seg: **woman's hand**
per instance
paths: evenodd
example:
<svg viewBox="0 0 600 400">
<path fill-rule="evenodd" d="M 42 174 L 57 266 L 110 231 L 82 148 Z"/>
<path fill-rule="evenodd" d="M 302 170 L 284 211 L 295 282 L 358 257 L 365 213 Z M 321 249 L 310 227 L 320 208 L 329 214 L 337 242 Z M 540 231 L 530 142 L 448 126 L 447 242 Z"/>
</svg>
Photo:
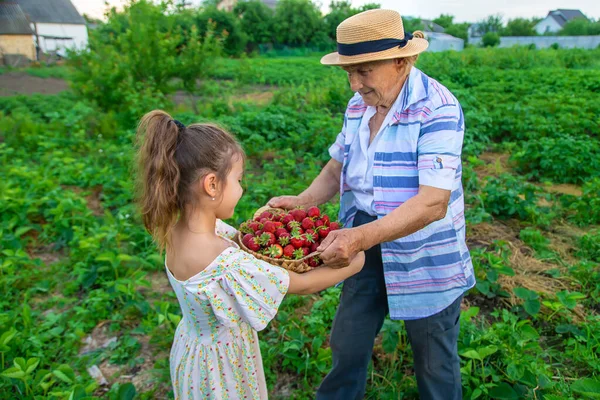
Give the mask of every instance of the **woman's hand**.
<svg viewBox="0 0 600 400">
<path fill-rule="evenodd" d="M 358 253 L 364 250 L 364 237 L 360 230 L 354 228 L 331 231 L 328 235 L 321 243 L 317 250 L 322 253 L 320 256 L 326 266 L 333 268 L 342 268 L 348 266 Z"/>
<path fill-rule="evenodd" d="M 269 200 L 267 204 L 271 207 L 276 208 L 280 208 L 284 209 L 289 210 L 299 207 L 307 207 L 313 204 L 305 198 L 300 196 L 279 196 L 273 198 Z"/>
</svg>

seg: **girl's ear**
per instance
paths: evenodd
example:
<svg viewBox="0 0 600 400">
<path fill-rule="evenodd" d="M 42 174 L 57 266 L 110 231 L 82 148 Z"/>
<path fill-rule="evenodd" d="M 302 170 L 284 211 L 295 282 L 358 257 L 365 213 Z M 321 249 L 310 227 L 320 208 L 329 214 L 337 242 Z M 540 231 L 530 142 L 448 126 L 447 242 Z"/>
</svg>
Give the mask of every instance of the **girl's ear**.
<svg viewBox="0 0 600 400">
<path fill-rule="evenodd" d="M 202 187 L 207 195 L 212 198 L 216 197 L 218 192 L 218 180 L 216 174 L 212 173 L 210 173 L 206 175 L 202 181 Z"/>
</svg>

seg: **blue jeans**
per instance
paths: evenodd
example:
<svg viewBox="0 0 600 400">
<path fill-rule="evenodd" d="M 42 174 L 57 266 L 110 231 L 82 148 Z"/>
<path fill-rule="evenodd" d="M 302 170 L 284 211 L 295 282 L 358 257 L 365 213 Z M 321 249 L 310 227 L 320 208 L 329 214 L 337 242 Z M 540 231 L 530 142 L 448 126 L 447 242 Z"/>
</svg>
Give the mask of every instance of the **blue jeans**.
<svg viewBox="0 0 600 400">
<path fill-rule="evenodd" d="M 333 356 L 333 367 L 318 389 L 316 400 L 344 400 L 363 399 L 365 392 L 368 366 L 371 358 L 375 338 L 381 329 L 383 322 L 389 311 L 382 262 L 381 247 L 378 245 L 366 251 L 366 262 L 362 271 L 345 281 L 331 332 L 330 343 Z M 436 314 L 422 319 L 405 321 L 405 326 L 414 356 L 414 368 L 421 400 L 462 400 L 462 390 L 460 370 L 460 361 L 457 349 L 461 296 L 447 308 Z M 372 221 L 376 218 L 359 211 L 353 225 L 358 226 Z"/>
</svg>

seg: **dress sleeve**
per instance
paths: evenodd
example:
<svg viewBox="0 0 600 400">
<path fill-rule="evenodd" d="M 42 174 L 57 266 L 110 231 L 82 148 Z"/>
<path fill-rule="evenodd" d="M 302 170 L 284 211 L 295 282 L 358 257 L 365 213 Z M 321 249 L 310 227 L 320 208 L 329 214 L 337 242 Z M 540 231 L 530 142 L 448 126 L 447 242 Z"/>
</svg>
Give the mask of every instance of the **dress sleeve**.
<svg viewBox="0 0 600 400">
<path fill-rule="evenodd" d="M 216 234 L 220 236 L 225 237 L 229 239 L 234 240 L 238 232 L 235 228 L 229 225 L 221 220 L 217 219 L 216 226 Z"/>
<path fill-rule="evenodd" d="M 224 269 L 222 274 L 206 288 L 206 294 L 216 317 L 224 325 L 236 325 L 243 321 L 247 323 L 254 329 L 258 331 L 263 330 L 275 316 L 282 301 L 289 287 L 289 275 L 286 270 L 257 259 L 241 250 L 233 252 Z"/>
</svg>

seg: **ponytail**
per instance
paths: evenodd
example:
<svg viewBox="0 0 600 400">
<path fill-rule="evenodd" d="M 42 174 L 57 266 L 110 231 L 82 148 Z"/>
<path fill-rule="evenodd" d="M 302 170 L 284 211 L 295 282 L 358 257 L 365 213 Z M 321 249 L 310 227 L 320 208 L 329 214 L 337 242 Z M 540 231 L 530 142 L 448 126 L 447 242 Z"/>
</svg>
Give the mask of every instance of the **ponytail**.
<svg viewBox="0 0 600 400">
<path fill-rule="evenodd" d="M 179 211 L 179 201 L 178 190 L 180 178 L 180 171 L 175 156 L 180 130 L 169 114 L 160 110 L 155 110 L 145 115 L 140 122 L 137 133 L 138 144 L 139 200 L 142 218 L 145 227 L 151 234 L 161 250 L 165 248 L 168 242 L 168 233 L 177 220 Z"/>
</svg>

